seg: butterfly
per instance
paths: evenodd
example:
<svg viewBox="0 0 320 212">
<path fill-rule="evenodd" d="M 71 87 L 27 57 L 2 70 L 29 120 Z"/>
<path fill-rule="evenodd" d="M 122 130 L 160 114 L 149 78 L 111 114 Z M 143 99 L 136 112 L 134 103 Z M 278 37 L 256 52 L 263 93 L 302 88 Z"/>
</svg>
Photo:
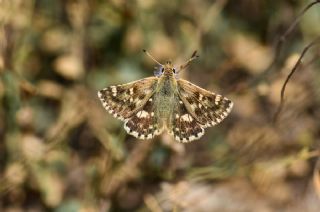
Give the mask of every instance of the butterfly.
<svg viewBox="0 0 320 212">
<path fill-rule="evenodd" d="M 169 60 L 163 65 L 156 60 L 145 50 L 143 50 L 148 56 L 156 62 L 159 66 L 155 72 L 155 76 L 146 78 L 125 84 L 110 86 L 98 91 L 98 96 L 106 110 L 115 117 L 124 121 L 124 128 L 128 134 L 140 139 L 151 139 L 160 134 L 166 130 L 172 135 L 176 141 L 185 143 L 198 139 L 204 135 L 204 129 L 215 125 L 219 123 L 228 116 L 233 106 L 233 102 L 225 97 L 206 90 L 185 80 L 177 78 L 177 74 L 188 66 L 192 60 L 198 57 L 196 50 L 189 60 L 176 69 Z"/>
</svg>

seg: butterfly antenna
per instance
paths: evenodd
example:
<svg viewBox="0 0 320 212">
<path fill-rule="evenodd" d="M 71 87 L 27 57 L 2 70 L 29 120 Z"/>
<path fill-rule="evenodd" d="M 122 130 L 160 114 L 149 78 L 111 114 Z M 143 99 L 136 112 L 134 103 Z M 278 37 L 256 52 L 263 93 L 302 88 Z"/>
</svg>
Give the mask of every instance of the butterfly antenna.
<svg viewBox="0 0 320 212">
<path fill-rule="evenodd" d="M 164 66 L 154 58 L 147 50 L 143 49 L 143 52 L 148 56 L 159 65 L 162 66 Z"/>
<path fill-rule="evenodd" d="M 189 60 L 184 63 L 185 64 L 180 65 L 178 73 L 184 69 L 195 59 L 199 57 L 197 54 L 197 50 L 195 50 Z"/>
</svg>

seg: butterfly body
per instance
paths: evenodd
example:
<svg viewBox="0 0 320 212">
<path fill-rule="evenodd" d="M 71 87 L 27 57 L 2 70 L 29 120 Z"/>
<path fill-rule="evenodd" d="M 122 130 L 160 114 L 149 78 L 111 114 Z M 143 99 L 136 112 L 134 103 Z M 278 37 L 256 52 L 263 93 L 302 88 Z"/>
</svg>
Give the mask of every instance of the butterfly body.
<svg viewBox="0 0 320 212">
<path fill-rule="evenodd" d="M 164 68 L 163 73 L 159 78 L 158 82 L 157 83 L 157 88 L 154 95 L 154 100 L 156 105 L 159 105 L 156 109 L 156 111 L 158 118 L 162 120 L 167 122 L 174 107 L 176 102 L 175 96 L 176 98 L 177 92 L 176 94 L 177 88 L 177 83 L 175 78 L 174 77 L 174 70 L 170 62 L 165 63 L 167 64 Z"/>
<path fill-rule="evenodd" d="M 199 87 L 185 80 L 176 78 L 176 70 L 170 61 L 165 64 L 160 66 L 159 73 L 154 77 L 150 77 L 130 83 L 116 86 L 111 86 L 99 91 L 98 95 L 103 105 L 107 111 L 125 122 L 124 127 L 129 134 L 141 139 L 150 139 L 166 130 L 173 135 L 174 139 L 180 142 L 189 142 L 200 138 L 204 133 L 204 129 L 208 127 L 213 126 L 221 122 L 231 111 L 233 104 L 229 99 L 213 93 Z"/>
</svg>

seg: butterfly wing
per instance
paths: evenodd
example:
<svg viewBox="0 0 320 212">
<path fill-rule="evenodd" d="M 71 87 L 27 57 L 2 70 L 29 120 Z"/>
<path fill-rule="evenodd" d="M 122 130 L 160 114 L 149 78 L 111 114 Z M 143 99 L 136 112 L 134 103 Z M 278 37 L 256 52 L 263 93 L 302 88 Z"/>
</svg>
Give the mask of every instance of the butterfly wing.
<svg viewBox="0 0 320 212">
<path fill-rule="evenodd" d="M 220 95 L 210 92 L 195 85 L 185 80 L 180 79 L 177 81 L 178 85 L 178 90 L 179 96 L 185 105 L 188 112 L 204 127 L 208 127 L 213 126 L 219 123 L 228 116 L 233 106 L 233 102 L 226 98 Z"/>
<path fill-rule="evenodd" d="M 186 143 L 200 138 L 204 133 L 204 129 L 192 115 L 190 114 L 182 100 L 178 95 L 176 98 L 177 100 L 170 119 L 169 132 L 173 136 L 176 141 Z"/>
<path fill-rule="evenodd" d="M 159 135 L 163 131 L 163 127 L 159 121 L 158 121 L 156 116 L 154 112 L 155 110 L 154 100 L 154 96 L 151 96 L 142 108 L 139 110 L 129 118 L 125 120 L 125 122 L 124 127 L 127 132 L 137 138 L 142 139 L 150 139 L 154 137 L 155 135 Z"/>
<path fill-rule="evenodd" d="M 140 80 L 125 84 L 121 85 L 111 86 L 104 89 L 98 91 L 98 95 L 105 109 L 111 114 L 115 117 L 124 120 L 130 117 L 142 108 L 155 91 L 156 85 L 158 80 L 157 77 L 149 77 Z"/>
</svg>

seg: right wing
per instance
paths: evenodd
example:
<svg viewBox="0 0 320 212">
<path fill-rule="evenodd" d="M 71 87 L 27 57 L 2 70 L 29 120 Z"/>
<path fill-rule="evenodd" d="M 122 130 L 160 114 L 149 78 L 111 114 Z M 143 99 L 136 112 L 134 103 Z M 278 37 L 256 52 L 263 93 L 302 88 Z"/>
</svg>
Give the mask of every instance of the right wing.
<svg viewBox="0 0 320 212">
<path fill-rule="evenodd" d="M 169 133 L 173 136 L 176 141 L 185 143 L 193 141 L 198 139 L 204 135 L 204 127 L 191 115 L 187 109 L 185 104 L 180 97 L 176 96 L 178 101 L 174 107 L 173 112 L 170 118 Z"/>
<path fill-rule="evenodd" d="M 179 79 L 181 80 L 177 80 L 178 84 L 178 89 L 179 95 L 182 100 L 186 106 L 186 108 L 192 115 L 202 126 L 207 127 L 213 126 L 219 123 L 228 116 L 233 106 L 233 102 L 225 97 L 211 92 L 201 88 L 185 80 Z"/>
</svg>

